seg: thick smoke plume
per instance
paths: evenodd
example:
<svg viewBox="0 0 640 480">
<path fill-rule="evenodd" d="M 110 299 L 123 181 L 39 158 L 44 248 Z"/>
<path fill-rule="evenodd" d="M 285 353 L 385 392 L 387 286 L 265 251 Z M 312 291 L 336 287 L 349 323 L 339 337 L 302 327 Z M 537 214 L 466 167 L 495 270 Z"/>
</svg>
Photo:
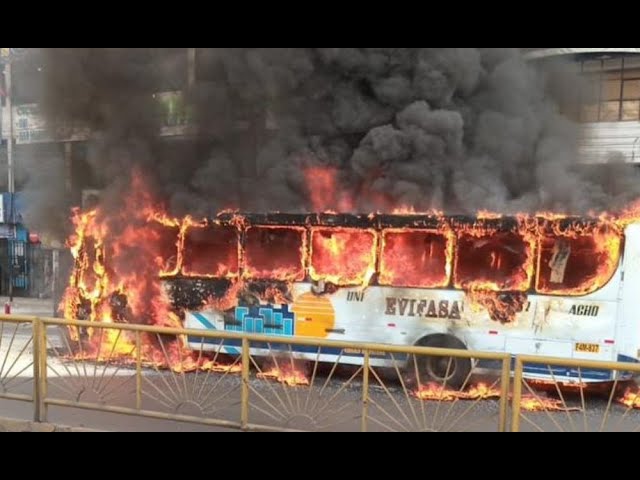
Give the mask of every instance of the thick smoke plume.
<svg viewBox="0 0 640 480">
<path fill-rule="evenodd" d="M 348 209 L 364 212 L 407 206 L 420 210 L 436 208 L 455 214 L 487 209 L 502 212 L 556 210 L 573 213 L 616 208 L 636 195 L 640 182 L 628 172 L 621 175 L 608 166 L 606 176 L 600 171 L 577 168 L 577 126 L 561 115 L 549 92 L 576 96 L 578 80 L 557 70 L 542 73 L 524 61 L 518 49 L 471 49 L 321 48 L 317 49 L 198 49 L 196 66 L 197 82 L 185 92 L 200 134 L 191 141 L 161 139 L 157 136 L 159 120 L 151 91 L 172 90 L 171 79 L 187 76 L 185 49 L 48 49 L 44 51 L 45 107 L 50 121 L 86 125 L 93 131 L 89 152 L 90 171 L 86 172 L 105 189 L 105 202 L 116 207 L 127 193 L 131 172 L 137 167 L 174 214 L 211 215 L 225 207 L 254 211 L 310 211 L 315 209 L 305 172 L 312 167 L 327 167 L 336 173 L 337 193 L 324 199 L 326 208 L 345 209 L 343 199 L 349 196 Z M 51 208 L 50 198 L 43 198 L 42 207 Z"/>
</svg>

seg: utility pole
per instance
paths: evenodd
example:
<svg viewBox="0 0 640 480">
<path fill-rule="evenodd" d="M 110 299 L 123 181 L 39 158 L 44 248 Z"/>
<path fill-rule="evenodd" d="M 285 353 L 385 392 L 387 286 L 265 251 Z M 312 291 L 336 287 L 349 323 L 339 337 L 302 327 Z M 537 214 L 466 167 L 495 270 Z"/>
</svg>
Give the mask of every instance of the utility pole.
<svg viewBox="0 0 640 480">
<path fill-rule="evenodd" d="M 10 202 L 8 216 L 13 228 L 14 238 L 16 231 L 14 223 L 15 218 L 14 213 L 14 203 L 15 185 L 13 155 L 14 126 L 13 117 L 12 94 L 12 68 L 10 57 L 5 64 L 4 72 L 5 76 L 6 96 L 5 104 L 8 111 L 8 128 L 7 151 L 8 179 L 8 189 Z M 8 241 L 8 256 L 9 298 L 9 304 L 11 305 L 13 301 L 13 253 L 12 243 Z"/>
<path fill-rule="evenodd" d="M 8 109 L 8 118 L 9 124 L 7 149 L 8 161 L 8 187 L 9 193 L 13 194 L 15 191 L 14 168 L 13 161 L 13 144 L 14 130 L 13 119 L 12 96 L 12 66 L 9 60 L 5 65 L 6 104 L 6 108 Z M 13 215 L 13 211 L 10 211 L 10 215 Z"/>
<path fill-rule="evenodd" d="M 187 75 L 188 79 L 187 83 L 189 87 L 193 87 L 195 83 L 196 77 L 196 48 L 187 48 L 187 65 L 188 73 Z"/>
<path fill-rule="evenodd" d="M 8 255 L 9 301 L 5 308 L 5 312 L 9 314 L 13 300 L 13 286 L 15 247 L 16 230 L 15 219 L 15 177 L 14 160 L 13 156 L 14 152 L 14 127 L 12 97 L 12 63 L 13 58 L 23 55 L 27 50 L 23 48 L 0 48 L 1 55 L 1 59 L 4 63 L 4 69 L 6 93 L 6 97 L 5 106 L 8 111 L 7 163 L 8 169 L 8 189 L 10 200 L 8 215 L 9 223 L 13 230 L 13 236 L 14 242 L 8 241 Z"/>
<path fill-rule="evenodd" d="M 16 190 L 15 179 L 15 167 L 13 163 L 13 139 L 14 135 L 13 114 L 13 90 L 11 72 L 11 61 L 16 57 L 22 56 L 28 50 L 25 48 L 2 48 L 0 51 L 0 59 L 4 64 L 4 73 L 6 92 L 5 106 L 8 114 L 7 151 L 7 179 L 9 194 L 9 210 L 7 213 L 9 221 L 7 222 L 13 231 L 13 239 L 9 239 L 7 243 L 7 261 L 9 281 L 9 301 L 5 306 L 5 313 L 10 313 L 13 300 L 13 282 L 15 250 L 16 245 L 15 241 L 16 237 L 15 210 L 15 194 Z"/>
</svg>

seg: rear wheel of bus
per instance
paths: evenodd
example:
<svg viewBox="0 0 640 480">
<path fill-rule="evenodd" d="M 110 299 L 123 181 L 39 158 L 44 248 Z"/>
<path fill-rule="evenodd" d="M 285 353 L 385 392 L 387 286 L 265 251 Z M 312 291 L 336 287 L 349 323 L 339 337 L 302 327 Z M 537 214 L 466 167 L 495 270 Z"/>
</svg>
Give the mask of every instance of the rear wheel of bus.
<svg viewBox="0 0 640 480">
<path fill-rule="evenodd" d="M 459 389 L 467 384 L 472 367 L 472 361 L 468 358 L 433 355 L 418 355 L 410 357 L 406 368 L 407 378 L 414 386 L 435 383 L 450 389 Z M 435 348 L 441 348 L 467 350 L 465 344 L 454 336 L 442 334 L 435 334 L 417 341 L 416 346 Z"/>
</svg>

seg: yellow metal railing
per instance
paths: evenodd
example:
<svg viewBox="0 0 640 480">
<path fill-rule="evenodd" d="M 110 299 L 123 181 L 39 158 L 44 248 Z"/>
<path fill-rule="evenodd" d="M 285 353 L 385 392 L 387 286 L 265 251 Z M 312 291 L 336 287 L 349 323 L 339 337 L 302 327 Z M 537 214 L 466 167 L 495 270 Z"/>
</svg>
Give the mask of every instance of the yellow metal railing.
<svg viewBox="0 0 640 480">
<path fill-rule="evenodd" d="M 292 338 L 224 331 L 178 329 L 139 325 L 98 323 L 26 316 L 0 315 L 0 388 L 4 386 L 3 380 L 21 360 L 24 366 L 14 368 L 22 374 L 32 369 L 32 394 L 7 392 L 5 387 L 0 389 L 0 398 L 33 402 L 35 421 L 47 422 L 49 406 L 69 407 L 244 430 L 281 431 L 309 430 L 292 425 L 292 418 L 302 417 L 313 425 L 322 417 L 354 419 L 348 408 L 357 410 L 357 423 L 348 428 L 370 431 L 373 427 L 394 430 L 440 430 L 460 425 L 460 419 L 483 414 L 472 410 L 477 400 L 458 406 L 448 397 L 449 408 L 441 407 L 446 394 L 434 393 L 435 406 L 429 410 L 405 381 L 398 366 L 388 367 L 394 379 L 388 385 L 376 357 L 383 353 L 393 359 L 432 357 L 501 361 L 501 372 L 495 388 L 499 391 L 495 427 L 499 431 L 519 431 L 523 414 L 523 388 L 531 390 L 524 376 L 524 364 L 553 365 L 580 368 L 640 372 L 640 364 L 526 356 L 517 356 L 511 385 L 511 356 L 507 354 L 423 347 L 412 347 L 303 338 Z M 199 363 L 193 372 L 182 369 L 164 369 L 145 357 L 143 335 L 155 340 L 158 352 L 168 359 L 168 344 L 181 349 L 181 340 L 191 336 L 201 341 L 201 350 L 194 353 L 199 359 L 216 352 L 212 364 L 216 363 L 221 346 L 230 341 L 239 346 L 235 361 L 225 370 L 200 372 Z M 74 356 L 60 354 L 52 342 L 49 330 L 54 327 L 116 332 L 113 349 L 123 335 L 133 345 L 128 365 L 123 366 L 111 356 L 82 351 Z M 276 363 L 287 347 L 292 351 L 292 346 L 316 348 L 317 353 L 309 386 L 288 386 L 281 382 L 257 383 L 266 373 L 259 365 L 257 358 L 271 357 Z M 362 352 L 362 366 L 354 366 L 355 372 L 331 384 L 343 353 L 354 348 Z M 24 340 L 17 356 L 11 352 L 18 325 L 31 325 L 31 339 Z M 319 375 L 321 348 L 339 352 L 328 374 Z M 108 394 L 128 392 L 129 385 L 133 385 L 134 398 L 123 406 L 111 400 Z M 226 387 L 223 381 L 230 374 L 235 366 L 240 377 L 236 385 Z M 4 323 L 15 326 L 8 344 L 3 338 Z M 606 416 L 613 402 L 616 379 L 608 401 Z M 269 352 L 260 356 L 251 353 L 257 348 L 264 350 L 266 344 Z M 99 398 L 86 399 L 82 396 L 93 389 Z M 219 345 L 212 351 L 203 351 L 206 342 Z M 232 419 L 220 413 L 225 408 L 233 409 Z M 351 392 L 354 387 L 359 390 L 357 402 Z M 67 397 L 55 393 L 52 389 L 67 393 Z M 511 406 L 511 424 L 508 429 L 509 408 Z M 447 392 L 446 382 L 438 387 Z M 435 417 L 441 414 L 440 425 Z"/>
<path fill-rule="evenodd" d="M 28 402 L 32 402 L 37 398 L 38 390 L 36 383 L 33 379 L 38 378 L 37 366 L 35 361 L 31 362 L 17 371 L 14 371 L 18 360 L 23 356 L 27 355 L 27 349 L 35 337 L 35 333 L 33 329 L 30 339 L 21 347 L 17 346 L 17 352 L 12 360 L 9 355 L 14 348 L 17 335 L 21 326 L 31 326 L 35 330 L 35 324 L 32 317 L 14 316 L 5 316 L 0 324 L 0 398 Z M 9 383 L 18 379 L 20 374 L 31 368 L 33 369 L 33 375 L 30 380 L 34 382 L 32 394 L 16 393 L 9 392 Z M 10 325 L 9 329 L 5 329 L 5 324 Z M 2 355 L 3 350 L 7 352 L 7 355 Z M 32 348 L 35 356 L 36 348 Z"/>
<path fill-rule="evenodd" d="M 574 415 L 578 415 L 583 422 L 581 430 L 586 431 L 593 430 L 588 425 L 587 410 L 585 392 L 587 386 L 582 377 L 582 369 L 594 369 L 614 372 L 613 379 L 606 384 L 607 388 L 604 391 L 606 402 L 601 416 L 595 424 L 595 429 L 603 431 L 612 413 L 612 409 L 621 380 L 618 372 L 628 372 L 640 374 L 640 363 L 598 361 L 582 359 L 573 359 L 526 355 L 518 355 L 515 359 L 515 365 L 513 379 L 511 431 L 516 432 L 520 431 L 521 421 L 524 417 L 522 405 L 523 396 L 523 385 L 528 391 L 528 395 L 535 400 L 540 400 L 540 398 L 527 382 L 533 382 L 524 378 L 524 364 L 535 365 L 546 367 L 546 375 L 551 378 L 550 385 L 560 405 L 553 408 L 545 407 L 541 400 L 540 415 L 550 418 L 550 423 L 558 430 L 566 429 L 549 415 L 550 410 L 555 408 L 565 412 L 569 429 L 578 430 L 576 423 L 571 417 L 571 410 L 575 411 Z M 561 387 L 562 383 L 555 378 L 552 367 L 564 367 L 577 369 L 577 374 L 575 388 L 579 399 L 578 406 L 572 410 Z M 636 407 L 629 405 L 621 416 L 621 420 L 628 419 L 631 411 Z M 529 421 L 535 427 L 535 422 Z"/>
<path fill-rule="evenodd" d="M 402 356 L 432 356 L 503 361 L 503 369 L 497 430 L 505 431 L 508 417 L 509 357 L 504 354 L 421 347 L 407 347 L 376 344 L 358 344 L 309 338 L 292 338 L 267 335 L 252 335 L 223 331 L 211 331 L 165 328 L 140 325 L 93 323 L 88 322 L 24 316 L 0 316 L 0 322 L 20 323 L 31 323 L 33 332 L 33 396 L 4 394 L 3 398 L 18 399 L 34 402 L 34 416 L 37 421 L 47 421 L 49 406 L 69 407 L 187 422 L 246 430 L 294 430 L 296 429 L 262 423 L 251 423 L 252 406 L 260 410 L 259 402 L 269 403 L 273 401 L 251 384 L 256 381 L 251 375 L 252 367 L 258 366 L 251 349 L 254 344 L 272 345 L 313 347 L 318 349 L 325 348 L 342 351 L 356 348 L 363 353 L 363 364 L 358 371 L 361 391 L 359 412 L 361 431 L 369 430 L 369 420 L 373 418 L 370 409 L 376 403 L 371 397 L 372 382 L 382 391 L 389 393 L 376 369 L 372 353 Z M 240 358 L 240 413 L 238 421 L 205 416 L 189 415 L 143 408 L 143 397 L 150 394 L 151 389 L 145 392 L 147 366 L 143 357 L 142 335 L 154 335 L 159 339 L 169 336 L 178 337 L 192 336 L 199 339 L 222 342 L 232 340 L 241 341 Z M 52 371 L 61 377 L 46 347 L 52 345 L 47 330 L 53 326 L 117 331 L 118 335 L 126 333 L 133 336 L 135 347 L 132 357 L 135 369 L 135 406 L 121 406 L 99 401 L 83 401 L 79 395 L 71 399 L 51 393 L 50 384 Z M 170 371 L 172 378 L 160 389 L 153 387 L 157 392 L 156 399 L 165 400 L 169 390 L 177 396 L 187 390 L 193 391 L 195 387 L 188 388 L 186 373 Z M 92 366 L 87 367 L 86 363 L 95 363 L 88 353 L 75 359 L 66 357 L 65 362 L 72 362 L 78 374 L 68 370 L 68 366 L 63 362 L 63 367 L 74 380 L 86 376 L 91 377 Z M 274 387 L 268 386 L 274 398 L 285 408 L 295 407 L 295 402 L 302 403 L 299 398 L 291 398 L 291 390 L 278 390 Z M 343 385 L 330 397 L 335 400 L 344 390 Z M 409 403 L 409 388 L 402 383 L 402 388 Z M 326 384 L 316 390 L 321 394 L 330 388 Z M 94 366 L 93 385 L 99 380 Z M 421 427 L 414 425 L 403 425 L 404 429 Z M 339 357 L 331 370 L 332 375 L 339 362 Z M 394 400 L 394 405 L 400 409 L 400 404 Z M 101 377 L 105 377 L 106 366 Z M 301 414 L 300 409 L 291 408 Z M 306 398 L 306 404 L 312 403 Z M 377 405 L 383 412 L 383 406 Z"/>
</svg>

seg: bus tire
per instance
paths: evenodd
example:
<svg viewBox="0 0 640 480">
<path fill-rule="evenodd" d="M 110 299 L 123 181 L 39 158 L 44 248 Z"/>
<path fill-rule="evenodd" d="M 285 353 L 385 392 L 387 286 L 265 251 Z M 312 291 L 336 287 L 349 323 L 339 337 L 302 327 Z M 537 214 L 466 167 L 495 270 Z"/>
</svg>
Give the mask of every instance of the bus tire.
<svg viewBox="0 0 640 480">
<path fill-rule="evenodd" d="M 414 360 L 411 356 L 407 365 L 407 369 L 411 378 L 412 377 L 422 385 L 432 382 L 450 389 L 460 389 L 467 383 L 472 367 L 472 360 L 467 358 L 430 355 L 418 355 Z M 420 339 L 415 346 L 466 350 L 465 344 L 460 340 L 452 335 L 440 334 L 436 334 Z M 416 368 L 419 379 L 415 379 Z"/>
</svg>

